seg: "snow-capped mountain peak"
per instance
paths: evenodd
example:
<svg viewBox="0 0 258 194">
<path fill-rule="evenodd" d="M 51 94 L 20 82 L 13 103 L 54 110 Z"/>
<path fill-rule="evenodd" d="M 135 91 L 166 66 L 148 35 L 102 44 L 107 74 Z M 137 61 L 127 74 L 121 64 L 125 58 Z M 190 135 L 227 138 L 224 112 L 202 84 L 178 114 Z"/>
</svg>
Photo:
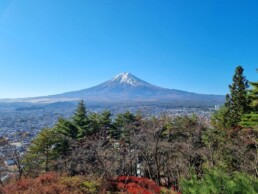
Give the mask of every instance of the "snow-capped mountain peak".
<svg viewBox="0 0 258 194">
<path fill-rule="evenodd" d="M 220 104 L 224 103 L 225 96 L 213 95 L 205 95 L 188 92 L 183 91 L 179 90 L 162 88 L 151 84 L 140 79 L 130 73 L 126 72 L 127 73 L 122 73 L 107 81 L 95 86 L 90 88 L 77 91 L 68 92 L 61 94 L 32 98 L 21 99 L 13 100 L 13 102 L 19 102 L 42 103 L 47 103 L 69 101 L 73 101 L 83 99 L 89 102 L 107 103 L 109 102 L 114 103 L 123 102 L 127 103 L 138 102 L 171 102 L 176 104 L 179 103 L 192 103 L 190 104 L 200 103 L 202 106 L 204 102 L 209 104 L 211 103 Z"/>
<path fill-rule="evenodd" d="M 134 86 L 139 85 L 143 85 L 147 84 L 147 83 L 131 74 L 131 73 L 126 72 L 124 73 L 119 74 L 112 79 L 111 82 L 118 82 L 124 84 L 128 84 Z"/>
</svg>

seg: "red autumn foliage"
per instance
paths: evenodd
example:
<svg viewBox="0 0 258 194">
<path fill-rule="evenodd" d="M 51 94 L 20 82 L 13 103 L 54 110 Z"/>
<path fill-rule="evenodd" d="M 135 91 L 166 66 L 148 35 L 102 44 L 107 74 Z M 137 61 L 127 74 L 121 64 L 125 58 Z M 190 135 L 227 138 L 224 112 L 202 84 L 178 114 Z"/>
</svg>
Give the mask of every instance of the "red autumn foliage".
<svg viewBox="0 0 258 194">
<path fill-rule="evenodd" d="M 3 191 L 0 192 L 4 194 L 35 194 L 33 193 L 40 194 L 67 194 L 71 193 L 76 194 L 91 193 L 88 189 L 82 185 L 86 181 L 86 177 L 80 176 L 70 177 L 64 176 L 60 176 L 53 172 L 49 172 L 38 177 L 33 179 L 33 178 L 22 179 L 16 182 L 12 182 L 3 187 Z M 142 178 L 130 176 L 121 176 L 116 179 L 110 182 L 110 188 L 104 189 L 104 193 L 107 191 L 114 191 L 118 193 L 135 194 L 160 194 L 161 188 L 152 180 L 146 178 Z M 167 189 L 167 193 L 174 194 L 180 194 L 172 191 L 170 193 Z"/>
<path fill-rule="evenodd" d="M 68 194 L 72 193 L 77 194 L 81 194 L 85 193 L 86 189 L 86 188 L 81 187 L 82 183 L 85 179 L 82 177 L 75 177 L 59 176 L 58 174 L 51 172 L 49 172 L 38 177 L 33 179 L 34 178 L 26 179 L 22 179 L 16 182 L 12 182 L 4 186 L 2 193 L 7 194 L 40 194 Z"/>
<path fill-rule="evenodd" d="M 50 172 L 42 175 L 34 179 L 22 179 L 16 182 L 13 182 L 7 185 L 3 188 L 3 193 L 8 194 L 12 194 L 21 193 L 25 194 L 40 193 L 46 193 L 50 194 L 59 193 L 66 193 L 64 185 L 62 185 L 58 184 L 58 175 L 55 173 Z"/>
<path fill-rule="evenodd" d="M 121 176 L 112 182 L 113 186 L 115 185 L 117 190 L 126 192 L 130 194 L 159 194 L 160 192 L 160 187 L 152 180 L 146 178 L 142 178 L 130 176 Z"/>
</svg>

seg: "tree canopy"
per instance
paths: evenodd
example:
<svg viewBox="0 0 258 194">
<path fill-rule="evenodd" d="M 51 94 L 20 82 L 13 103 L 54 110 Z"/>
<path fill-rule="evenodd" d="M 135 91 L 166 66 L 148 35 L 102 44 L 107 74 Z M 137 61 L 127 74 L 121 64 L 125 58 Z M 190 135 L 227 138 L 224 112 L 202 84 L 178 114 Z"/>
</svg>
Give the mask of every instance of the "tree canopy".
<svg viewBox="0 0 258 194">
<path fill-rule="evenodd" d="M 229 84 L 230 93 L 226 95 L 226 101 L 223 107 L 218 112 L 214 114 L 212 120 L 214 125 L 217 126 L 225 128 L 238 127 L 241 120 L 243 114 L 246 114 L 250 112 L 250 102 L 248 96 L 248 92 L 247 90 L 249 86 L 249 83 L 244 75 L 244 70 L 241 65 L 235 68 L 235 73 L 233 77 L 233 82 L 230 86 Z"/>
</svg>

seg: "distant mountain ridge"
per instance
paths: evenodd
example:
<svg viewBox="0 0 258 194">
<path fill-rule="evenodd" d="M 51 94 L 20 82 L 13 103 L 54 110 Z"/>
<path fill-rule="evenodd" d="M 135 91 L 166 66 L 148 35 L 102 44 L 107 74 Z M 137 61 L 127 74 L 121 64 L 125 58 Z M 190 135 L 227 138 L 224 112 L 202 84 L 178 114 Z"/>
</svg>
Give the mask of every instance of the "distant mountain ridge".
<svg viewBox="0 0 258 194">
<path fill-rule="evenodd" d="M 172 89 L 168 89 L 156 86 L 144 81 L 130 73 L 126 72 L 127 73 L 122 73 L 107 81 L 103 83 L 93 87 L 86 89 L 54 95 L 32 98 L 17 99 L 17 101 L 30 102 L 39 102 L 43 103 L 65 101 L 75 101 L 81 99 L 83 99 L 88 102 L 101 102 L 105 103 L 112 102 L 110 103 L 119 102 L 131 102 L 129 103 L 138 102 L 182 102 L 210 102 L 219 104 L 223 103 L 225 99 L 223 95 L 214 95 L 200 94 L 178 90 Z"/>
</svg>

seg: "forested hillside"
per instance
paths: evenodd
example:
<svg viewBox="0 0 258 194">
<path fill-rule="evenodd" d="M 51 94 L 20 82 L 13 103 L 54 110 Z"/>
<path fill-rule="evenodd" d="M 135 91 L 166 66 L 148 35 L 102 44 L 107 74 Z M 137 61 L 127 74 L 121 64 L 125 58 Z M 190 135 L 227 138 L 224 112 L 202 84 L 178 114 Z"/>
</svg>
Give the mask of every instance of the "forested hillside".
<svg viewBox="0 0 258 194">
<path fill-rule="evenodd" d="M 88 111 L 83 101 L 80 102 L 72 118 L 68 119 L 60 118 L 53 128 L 45 128 L 33 141 L 26 155 L 22 157 L 14 156 L 19 174 L 7 183 L 2 183 L 1 189 L 3 193 L 106 193 L 111 192 L 136 194 L 141 193 L 181 193 L 188 194 L 229 193 L 253 194 L 258 193 L 258 152 L 257 148 L 258 144 L 257 134 L 258 130 L 258 82 L 248 82 L 244 75 L 244 69 L 240 66 L 236 68 L 225 105 L 213 115 L 211 124 L 204 124 L 196 115 L 171 118 L 165 115 L 158 118 L 143 118 L 140 113 L 133 114 L 128 111 L 113 117 L 111 112 L 107 110 L 99 114 Z"/>
</svg>

